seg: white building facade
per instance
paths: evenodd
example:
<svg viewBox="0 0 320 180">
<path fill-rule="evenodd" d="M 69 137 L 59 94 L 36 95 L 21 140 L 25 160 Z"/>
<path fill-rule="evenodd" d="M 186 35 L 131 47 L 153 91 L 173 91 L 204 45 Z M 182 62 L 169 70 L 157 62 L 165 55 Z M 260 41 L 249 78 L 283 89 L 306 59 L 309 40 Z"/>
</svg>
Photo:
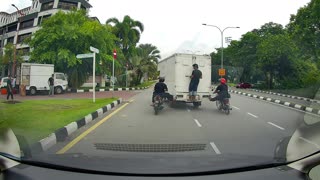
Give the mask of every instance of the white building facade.
<svg viewBox="0 0 320 180">
<path fill-rule="evenodd" d="M 22 44 L 23 40 L 31 36 L 35 32 L 39 29 L 41 24 L 44 19 L 48 18 L 56 13 L 61 10 L 64 11 L 69 11 L 74 8 L 79 9 L 83 9 L 87 11 L 92 7 L 87 0 L 32 0 L 32 4 L 30 7 L 24 8 L 10 14 L 5 12 L 0 12 L 0 53 L 3 54 L 4 52 L 3 50 L 6 44 L 11 43 L 16 46 L 17 51 L 23 52 L 24 55 L 23 58 L 25 61 L 29 61 L 29 55 L 30 49 L 28 45 Z"/>
</svg>

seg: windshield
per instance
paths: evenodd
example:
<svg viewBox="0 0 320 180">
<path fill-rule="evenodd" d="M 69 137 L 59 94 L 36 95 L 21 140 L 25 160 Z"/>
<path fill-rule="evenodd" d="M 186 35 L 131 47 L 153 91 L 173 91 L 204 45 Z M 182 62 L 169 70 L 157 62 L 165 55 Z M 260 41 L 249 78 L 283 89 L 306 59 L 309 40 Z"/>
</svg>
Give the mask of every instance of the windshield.
<svg viewBox="0 0 320 180">
<path fill-rule="evenodd" d="M 209 171 L 291 162 L 320 151 L 320 29 L 319 0 L 222 1 L 203 0 L 199 1 L 139 1 L 121 0 L 110 2 L 95 0 L 86 1 L 82 0 L 65 1 L 61 0 L 33 1 L 21 0 L 15 4 L 8 1 L 0 1 L 0 69 L 1 77 L 12 77 L 11 85 L 1 88 L 0 103 L 0 141 L 11 147 L 13 142 L 18 150 L 14 151 L 0 144 L 0 151 L 25 160 L 102 171 L 142 173 L 148 168 L 148 173 L 173 173 Z"/>
</svg>

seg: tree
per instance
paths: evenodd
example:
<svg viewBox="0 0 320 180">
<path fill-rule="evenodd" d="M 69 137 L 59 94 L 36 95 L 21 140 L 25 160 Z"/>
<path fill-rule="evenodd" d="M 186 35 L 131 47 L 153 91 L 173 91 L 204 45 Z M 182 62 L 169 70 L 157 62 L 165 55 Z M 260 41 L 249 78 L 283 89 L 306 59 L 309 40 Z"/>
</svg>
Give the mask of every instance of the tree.
<svg viewBox="0 0 320 180">
<path fill-rule="evenodd" d="M 3 68 L 4 66 L 3 70 L 8 70 L 8 74 L 10 74 L 12 69 L 14 56 L 14 45 L 12 43 L 8 43 L 4 48 L 4 55 L 1 55 L 0 58 L 0 63 Z M 22 52 L 18 50 L 16 53 L 16 61 L 17 65 L 22 62 Z M 4 75 L 4 72 L 2 72 L 2 75 Z"/>
<path fill-rule="evenodd" d="M 258 49 L 257 53 L 259 61 L 258 66 L 265 72 L 265 76 L 267 79 L 269 89 L 273 88 L 274 79 L 281 80 L 293 73 L 293 67 L 292 63 L 295 57 L 296 48 L 294 44 L 287 34 L 281 34 L 277 35 L 269 35 L 268 38 L 264 38 L 260 44 L 258 45 Z M 277 77 L 274 76 L 277 75 Z"/>
<path fill-rule="evenodd" d="M 113 31 L 115 35 L 119 38 L 118 45 L 122 51 L 127 61 L 132 57 L 135 55 L 136 44 L 139 42 L 141 34 L 144 30 L 144 27 L 142 23 L 131 18 L 131 17 L 127 15 L 125 15 L 121 23 L 117 18 L 111 18 L 106 21 L 106 24 L 112 24 L 113 26 Z"/>
<path fill-rule="evenodd" d="M 275 35 L 284 34 L 284 29 L 282 25 L 277 23 L 272 22 L 268 22 L 270 23 L 267 23 L 261 26 L 260 29 L 256 29 L 251 32 L 257 33 L 259 37 L 264 38 L 265 38 L 271 35 Z"/>
<path fill-rule="evenodd" d="M 149 76 L 154 77 L 157 75 L 157 65 L 160 58 L 161 58 L 160 53 L 160 52 L 155 45 L 154 47 L 152 44 L 140 44 L 137 49 L 137 54 L 132 58 L 131 59 L 131 64 L 133 65 L 134 75 L 134 80 L 133 84 L 138 85 L 144 74 L 146 74 L 148 78 Z"/>
<path fill-rule="evenodd" d="M 106 72 L 108 68 L 106 65 L 108 62 L 112 62 L 112 50 L 114 50 L 116 38 L 111 31 L 111 27 L 102 25 L 97 21 L 90 19 L 82 9 L 78 11 L 73 11 L 66 13 L 61 11 L 44 21 L 40 30 L 36 31 L 29 43 L 30 47 L 34 49 L 31 53 L 31 61 L 42 63 L 51 63 L 55 65 L 55 70 L 67 73 L 69 84 L 74 88 L 81 86 L 87 79 L 92 71 L 92 58 L 85 60 L 76 58 L 76 54 L 90 53 L 89 48 L 92 45 L 101 51 L 97 55 L 96 62 L 97 72 L 102 74 Z"/>
<path fill-rule="evenodd" d="M 310 59 L 314 62 L 320 67 L 320 9 L 320 0 L 312 0 L 307 5 L 299 9 L 297 14 L 291 16 L 290 21 L 287 27 L 290 34 L 299 47 L 301 56 L 306 59 Z"/>
</svg>

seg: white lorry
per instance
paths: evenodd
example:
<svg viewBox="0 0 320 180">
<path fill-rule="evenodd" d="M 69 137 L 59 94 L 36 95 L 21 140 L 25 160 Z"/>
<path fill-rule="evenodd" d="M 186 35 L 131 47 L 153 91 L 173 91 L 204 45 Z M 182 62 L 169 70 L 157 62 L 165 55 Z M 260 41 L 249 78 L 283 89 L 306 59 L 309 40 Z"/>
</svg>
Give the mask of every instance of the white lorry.
<svg viewBox="0 0 320 180">
<path fill-rule="evenodd" d="M 169 57 L 159 62 L 158 67 L 158 71 L 160 71 L 160 77 L 165 77 L 165 82 L 167 85 L 169 93 L 174 96 L 175 101 L 180 101 L 188 103 L 193 103 L 194 106 L 200 106 L 203 97 L 208 97 L 211 90 L 211 59 L 209 55 L 197 55 L 176 53 Z M 192 73 L 193 69 L 193 64 L 198 64 L 199 69 L 202 73 L 202 78 L 199 83 L 197 92 L 196 101 L 189 101 L 189 89 L 190 77 Z"/>
<path fill-rule="evenodd" d="M 60 94 L 66 91 L 68 83 L 67 79 L 64 73 L 54 72 L 54 65 L 52 64 L 44 64 L 26 63 L 22 63 L 21 66 L 21 72 L 20 79 L 21 77 L 20 86 L 23 85 L 26 87 L 27 94 L 34 95 L 38 92 L 45 91 L 49 91 L 50 87 L 49 89 L 48 79 L 54 74 L 54 89 L 56 94 Z"/>
</svg>

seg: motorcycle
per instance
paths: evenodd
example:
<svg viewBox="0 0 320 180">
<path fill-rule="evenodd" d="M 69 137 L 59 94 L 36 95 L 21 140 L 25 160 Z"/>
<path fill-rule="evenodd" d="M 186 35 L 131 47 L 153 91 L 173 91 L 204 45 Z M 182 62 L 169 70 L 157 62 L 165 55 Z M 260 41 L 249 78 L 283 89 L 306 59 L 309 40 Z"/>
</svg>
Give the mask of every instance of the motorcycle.
<svg viewBox="0 0 320 180">
<path fill-rule="evenodd" d="M 217 100 L 216 103 L 217 107 L 220 111 L 224 111 L 228 116 L 230 114 L 230 110 L 232 110 L 232 108 L 230 108 L 229 98 L 225 98 L 222 100 Z"/>
<path fill-rule="evenodd" d="M 154 104 L 153 108 L 154 106 L 154 112 L 156 116 L 159 112 L 160 111 L 164 108 L 163 104 L 164 102 L 163 98 L 159 95 L 156 95 L 154 98 Z"/>
</svg>

